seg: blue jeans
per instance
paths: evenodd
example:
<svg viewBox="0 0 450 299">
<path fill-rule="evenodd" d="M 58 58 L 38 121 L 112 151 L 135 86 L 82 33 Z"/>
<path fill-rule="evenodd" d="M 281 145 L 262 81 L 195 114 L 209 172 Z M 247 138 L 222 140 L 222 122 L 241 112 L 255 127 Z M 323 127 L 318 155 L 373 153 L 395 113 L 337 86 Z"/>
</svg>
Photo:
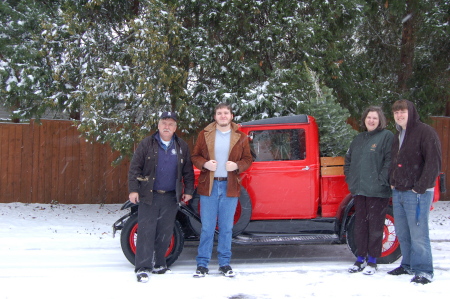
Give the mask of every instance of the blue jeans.
<svg viewBox="0 0 450 299">
<path fill-rule="evenodd" d="M 411 191 L 400 191 L 393 189 L 393 207 L 395 222 L 395 229 L 400 245 L 403 258 L 402 259 L 401 266 L 413 274 L 425 277 L 429 279 L 433 279 L 433 265 L 430 240 L 429 235 L 429 214 L 432 202 L 434 191 L 428 191 L 423 194 L 418 194 Z"/>
<path fill-rule="evenodd" d="M 234 222 L 234 216 L 238 200 L 237 197 L 226 197 L 227 181 L 214 181 L 211 193 L 211 196 L 200 196 L 200 210 L 202 225 L 198 254 L 196 258 L 197 266 L 207 267 L 211 258 L 214 241 L 214 237 L 216 225 L 217 223 L 219 232 L 217 249 L 219 266 L 222 267 L 230 264 L 231 254 L 232 230 Z"/>
</svg>

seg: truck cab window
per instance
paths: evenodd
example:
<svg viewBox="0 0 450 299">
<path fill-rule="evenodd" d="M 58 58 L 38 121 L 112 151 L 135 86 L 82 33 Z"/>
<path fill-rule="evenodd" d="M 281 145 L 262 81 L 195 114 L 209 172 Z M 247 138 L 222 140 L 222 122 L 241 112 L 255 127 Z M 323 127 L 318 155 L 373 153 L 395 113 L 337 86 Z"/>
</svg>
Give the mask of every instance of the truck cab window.
<svg viewBox="0 0 450 299">
<path fill-rule="evenodd" d="M 250 146 L 256 157 L 255 161 L 271 161 L 294 160 L 304 160 L 306 151 L 305 140 L 305 129 L 286 129 L 284 130 L 271 130 L 253 131 L 251 132 L 252 138 L 250 141 Z"/>
</svg>

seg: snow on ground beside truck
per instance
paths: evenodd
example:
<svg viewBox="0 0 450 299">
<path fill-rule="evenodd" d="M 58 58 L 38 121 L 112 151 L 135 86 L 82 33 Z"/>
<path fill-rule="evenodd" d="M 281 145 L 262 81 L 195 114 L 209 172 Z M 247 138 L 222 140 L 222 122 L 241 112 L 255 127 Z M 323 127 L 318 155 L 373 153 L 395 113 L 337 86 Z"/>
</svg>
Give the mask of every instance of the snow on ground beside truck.
<svg viewBox="0 0 450 299">
<path fill-rule="evenodd" d="M 234 278 L 227 278 L 214 274 L 198 279 L 191 277 L 195 267 L 196 244 L 187 242 L 182 254 L 172 267 L 172 274 L 152 275 L 148 284 L 136 283 L 133 267 L 125 258 L 120 247 L 120 236 L 112 237 L 112 223 L 127 211 L 120 211 L 121 205 L 62 205 L 13 203 L 0 205 L 0 299 L 27 298 L 128 298 L 138 297 L 147 298 L 232 298 L 236 299 L 277 298 L 323 298 L 358 297 L 371 298 L 418 297 L 423 294 L 430 298 L 447 298 L 450 278 L 450 202 L 437 202 L 431 214 L 430 227 L 435 269 L 435 279 L 432 284 L 417 286 L 410 283 L 411 276 L 394 277 L 386 274 L 388 270 L 395 268 L 400 261 L 390 265 L 379 265 L 379 272 L 372 276 L 347 273 L 347 269 L 355 260 L 346 245 L 237 246 L 233 247 L 232 265 L 239 274 Z M 217 260 L 214 255 L 210 268 L 212 273 L 218 273 Z"/>
</svg>

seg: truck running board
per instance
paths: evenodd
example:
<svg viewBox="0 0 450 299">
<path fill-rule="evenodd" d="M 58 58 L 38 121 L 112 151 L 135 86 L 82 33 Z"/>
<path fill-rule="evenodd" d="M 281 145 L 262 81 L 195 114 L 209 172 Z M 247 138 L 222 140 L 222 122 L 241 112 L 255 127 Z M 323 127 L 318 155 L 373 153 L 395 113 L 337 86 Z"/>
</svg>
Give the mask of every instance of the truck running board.
<svg viewBox="0 0 450 299">
<path fill-rule="evenodd" d="M 236 244 L 266 245 L 267 244 L 327 244 L 340 243 L 338 235 L 335 234 L 313 235 L 259 235 L 243 234 L 235 237 L 232 241 Z"/>
</svg>

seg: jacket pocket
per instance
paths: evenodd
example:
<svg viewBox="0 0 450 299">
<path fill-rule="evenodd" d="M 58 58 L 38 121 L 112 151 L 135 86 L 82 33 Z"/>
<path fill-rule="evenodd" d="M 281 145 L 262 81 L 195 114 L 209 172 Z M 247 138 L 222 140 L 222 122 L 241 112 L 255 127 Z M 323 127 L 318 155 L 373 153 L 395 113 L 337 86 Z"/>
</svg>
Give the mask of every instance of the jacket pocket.
<svg viewBox="0 0 450 299">
<path fill-rule="evenodd" d="M 151 185 L 149 181 L 148 180 L 146 181 L 140 181 L 139 188 L 139 196 L 142 198 L 147 197 L 150 191 Z"/>
<path fill-rule="evenodd" d="M 204 183 L 209 175 L 209 171 L 204 171 L 206 172 L 201 172 L 199 176 L 198 181 L 200 183 Z"/>
<path fill-rule="evenodd" d="M 382 175 L 378 175 L 378 176 L 377 180 L 380 185 L 383 186 L 390 186 L 389 181 L 387 177 L 385 179 Z"/>
</svg>

